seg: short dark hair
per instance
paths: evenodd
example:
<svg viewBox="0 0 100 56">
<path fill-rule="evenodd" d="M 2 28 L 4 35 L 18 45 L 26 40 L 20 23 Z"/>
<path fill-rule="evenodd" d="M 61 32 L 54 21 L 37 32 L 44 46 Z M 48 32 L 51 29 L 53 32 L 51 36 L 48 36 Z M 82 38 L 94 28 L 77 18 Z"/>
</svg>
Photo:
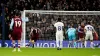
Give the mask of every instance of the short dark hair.
<svg viewBox="0 0 100 56">
<path fill-rule="evenodd" d="M 73 27 L 74 27 L 73 23 L 71 23 L 70 26 Z"/>
<path fill-rule="evenodd" d="M 89 20 L 87 23 L 87 24 L 91 24 Z"/>
<path fill-rule="evenodd" d="M 14 14 L 17 16 L 19 16 L 19 13 Z"/>
<path fill-rule="evenodd" d="M 58 18 L 58 21 L 61 21 L 61 18 Z"/>
</svg>

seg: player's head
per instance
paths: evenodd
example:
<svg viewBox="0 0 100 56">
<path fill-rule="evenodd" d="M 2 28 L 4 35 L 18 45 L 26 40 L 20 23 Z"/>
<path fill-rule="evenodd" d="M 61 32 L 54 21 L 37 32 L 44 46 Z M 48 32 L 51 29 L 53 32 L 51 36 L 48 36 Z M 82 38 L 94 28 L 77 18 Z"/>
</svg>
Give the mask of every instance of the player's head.
<svg viewBox="0 0 100 56">
<path fill-rule="evenodd" d="M 84 23 L 82 21 L 81 26 L 84 26 Z"/>
<path fill-rule="evenodd" d="M 90 25 L 91 24 L 89 20 L 88 22 L 86 23 Z"/>
<path fill-rule="evenodd" d="M 75 26 L 71 23 L 70 26 L 72 28 Z"/>
<path fill-rule="evenodd" d="M 19 16 L 19 13 L 15 13 L 15 16 Z"/>
<path fill-rule="evenodd" d="M 61 20 L 61 18 L 58 18 L 58 22 L 62 21 Z"/>
</svg>

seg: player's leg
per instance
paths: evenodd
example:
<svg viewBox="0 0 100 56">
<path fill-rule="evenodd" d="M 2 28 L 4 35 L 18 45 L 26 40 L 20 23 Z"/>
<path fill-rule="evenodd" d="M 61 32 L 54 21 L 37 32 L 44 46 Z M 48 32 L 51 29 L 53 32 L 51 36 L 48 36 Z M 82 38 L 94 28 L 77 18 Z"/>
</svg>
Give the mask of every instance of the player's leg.
<svg viewBox="0 0 100 56">
<path fill-rule="evenodd" d="M 16 36 L 14 32 L 12 34 L 12 39 L 11 37 L 12 43 L 12 45 L 14 49 L 13 50 L 14 53 L 16 50 L 15 42 L 16 38 Z"/>
<path fill-rule="evenodd" d="M 32 46 L 34 49 L 35 40 L 36 39 L 32 40 Z"/>
<path fill-rule="evenodd" d="M 18 39 L 18 50 L 20 53 L 21 49 L 20 51 L 21 39 L 21 33 L 20 31 L 17 37 Z"/>
<path fill-rule="evenodd" d="M 32 47 L 34 48 L 35 41 L 35 37 L 32 37 L 30 40 L 31 44 L 32 42 Z"/>
<path fill-rule="evenodd" d="M 84 34 L 80 34 L 78 35 L 79 39 L 78 42 L 82 42 L 82 46 L 85 47 L 84 41 L 85 43 Z"/>
<path fill-rule="evenodd" d="M 20 50 L 21 40 L 18 40 L 18 51 L 22 51 Z"/>
<path fill-rule="evenodd" d="M 30 37 L 28 44 L 25 46 L 30 47 L 31 39 Z"/>
<path fill-rule="evenodd" d="M 72 38 L 70 34 L 68 34 L 69 43 L 68 47 L 70 47 L 71 49 L 72 45 Z"/>
<path fill-rule="evenodd" d="M 85 40 L 83 36 L 82 41 L 82 46 L 85 47 L 85 43 L 84 45 Z"/>
<path fill-rule="evenodd" d="M 89 38 L 89 34 L 86 34 L 84 44 L 85 48 L 87 45 L 87 41 Z"/>
<path fill-rule="evenodd" d="M 59 50 L 59 36 L 56 32 L 56 42 L 57 50 Z"/>
<path fill-rule="evenodd" d="M 59 37 L 60 39 L 60 51 L 63 46 L 63 37 L 64 37 L 62 33 Z"/>
<path fill-rule="evenodd" d="M 93 48 L 94 48 L 93 37 L 92 33 L 91 35 L 90 33 L 90 40 L 91 42 L 90 47 Z"/>
<path fill-rule="evenodd" d="M 76 37 L 75 35 L 72 35 L 73 44 L 74 48 L 77 48 Z"/>
<path fill-rule="evenodd" d="M 16 51 L 15 40 L 12 39 L 12 44 L 14 49 L 13 52 L 15 52 Z"/>
</svg>

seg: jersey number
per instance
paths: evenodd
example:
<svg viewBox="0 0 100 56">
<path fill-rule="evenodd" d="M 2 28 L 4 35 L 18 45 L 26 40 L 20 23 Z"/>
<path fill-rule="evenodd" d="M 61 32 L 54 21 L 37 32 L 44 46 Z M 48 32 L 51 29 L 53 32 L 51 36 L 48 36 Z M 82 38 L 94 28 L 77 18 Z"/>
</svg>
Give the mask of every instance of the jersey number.
<svg viewBox="0 0 100 56">
<path fill-rule="evenodd" d="M 92 27 L 87 27 L 88 31 L 92 31 Z"/>
<path fill-rule="evenodd" d="M 16 27 L 20 27 L 21 25 L 21 21 L 15 21 L 15 25 Z"/>
<path fill-rule="evenodd" d="M 58 31 L 62 30 L 61 29 L 61 26 L 58 26 Z"/>
</svg>

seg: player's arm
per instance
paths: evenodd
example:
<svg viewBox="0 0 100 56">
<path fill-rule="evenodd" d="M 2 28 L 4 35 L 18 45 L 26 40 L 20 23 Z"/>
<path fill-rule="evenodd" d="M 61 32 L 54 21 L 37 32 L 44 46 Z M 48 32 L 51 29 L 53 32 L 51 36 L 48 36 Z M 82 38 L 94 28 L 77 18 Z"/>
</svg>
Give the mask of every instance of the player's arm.
<svg viewBox="0 0 100 56">
<path fill-rule="evenodd" d="M 69 30 L 69 28 L 65 33 L 67 34 Z"/>
<path fill-rule="evenodd" d="M 54 25 L 54 32 L 56 32 L 56 22 Z"/>
<path fill-rule="evenodd" d="M 38 28 L 39 32 L 41 36 L 43 35 L 41 30 Z"/>
<path fill-rule="evenodd" d="M 65 33 L 64 24 L 62 22 L 63 33 Z"/>
<path fill-rule="evenodd" d="M 80 32 L 81 34 L 80 27 L 81 29 L 80 25 L 78 28 L 78 32 Z"/>
<path fill-rule="evenodd" d="M 32 27 L 29 35 L 29 37 L 31 37 L 33 29 Z"/>
<path fill-rule="evenodd" d="M 27 16 L 26 18 L 22 18 L 23 23 L 24 22 L 28 22 L 29 20 Z"/>
<path fill-rule="evenodd" d="M 10 30 L 12 30 L 14 22 L 14 20 L 12 18 L 10 26 Z"/>
<path fill-rule="evenodd" d="M 92 27 L 93 31 L 93 33 L 95 33 L 98 38 L 98 35 L 95 29 Z"/>
<path fill-rule="evenodd" d="M 88 27 L 85 26 L 84 30 L 85 34 L 87 30 L 85 29 Z"/>
</svg>

